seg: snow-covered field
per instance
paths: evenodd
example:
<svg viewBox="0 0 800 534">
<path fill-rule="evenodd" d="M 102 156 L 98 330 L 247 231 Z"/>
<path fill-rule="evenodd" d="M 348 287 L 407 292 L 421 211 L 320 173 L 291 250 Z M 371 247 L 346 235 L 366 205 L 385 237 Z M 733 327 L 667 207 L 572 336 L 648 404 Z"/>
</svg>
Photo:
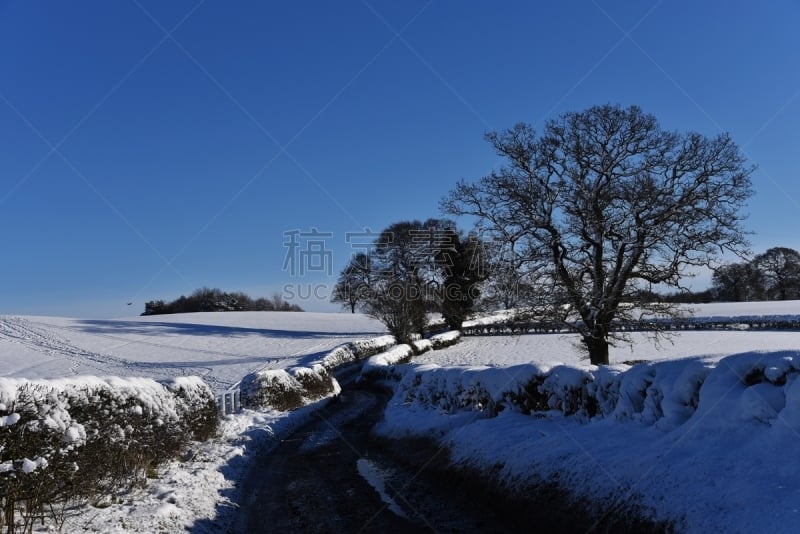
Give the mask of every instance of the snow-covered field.
<svg viewBox="0 0 800 534">
<path fill-rule="evenodd" d="M 718 332 L 700 331 L 685 331 L 673 333 L 654 342 L 652 336 L 641 332 L 631 333 L 632 343 L 618 342 L 610 348 L 609 359 L 612 364 L 632 361 L 672 359 L 700 356 L 719 358 L 726 355 L 752 351 L 774 351 L 800 349 L 800 332 L 772 331 L 743 331 Z M 423 354 L 414 361 L 421 363 L 434 363 L 441 366 L 458 365 L 473 365 L 506 366 L 532 362 L 554 365 L 561 364 L 584 366 L 590 364 L 577 334 L 542 334 L 538 335 L 496 335 L 463 337 L 460 343 L 446 350 Z M 777 302 L 712 303 L 692 305 L 695 317 L 732 317 L 786 315 L 800 315 L 800 301 L 783 301 Z"/>
<path fill-rule="evenodd" d="M 460 343 L 443 351 L 425 353 L 414 360 L 419 363 L 434 363 L 441 366 L 460 365 L 471 365 L 506 366 L 532 362 L 552 365 L 561 364 L 589 366 L 588 357 L 582 350 L 579 337 L 573 334 L 532 334 L 519 336 L 505 335 L 473 336 L 462 337 Z M 717 332 L 690 331 L 676 333 L 656 344 L 644 333 L 632 333 L 633 345 L 621 342 L 610 348 L 609 359 L 612 364 L 644 360 L 651 361 L 699 356 L 718 358 L 731 354 L 752 351 L 800 350 L 800 332 L 772 331 L 733 331 Z"/>
<path fill-rule="evenodd" d="M 239 382 L 247 374 L 259 369 L 280 369 L 316 360 L 343 343 L 378 336 L 386 332 L 380 323 L 363 315 L 319 313 L 261 312 L 226 312 L 168 315 L 110 320 L 98 320 L 28 316 L 0 316 L 0 376 L 31 379 L 46 379 L 86 375 L 147 377 L 159 379 L 191 375 L 201 376 L 215 391 L 220 392 Z M 216 532 L 225 522 L 225 513 L 235 513 L 229 502 L 250 456 L 307 419 L 315 407 L 311 406 L 288 414 L 275 411 L 245 412 L 224 418 L 220 438 L 198 445 L 187 458 L 161 466 L 158 478 L 151 480 L 147 487 L 130 495 L 69 512 L 63 530 L 70 532 L 177 532 L 191 526 L 197 532 Z"/>
<path fill-rule="evenodd" d="M 158 379 L 191 375 L 201 376 L 217 392 L 227 389 L 247 374 L 258 369 L 279 369 L 313 360 L 344 342 L 381 335 L 386 330 L 379 322 L 362 315 L 302 312 L 220 312 L 153 316 L 111 320 L 0 316 L 0 376 L 34 379 L 84 375 L 140 376 Z"/>
<path fill-rule="evenodd" d="M 653 377 L 643 411 L 627 413 L 623 407 L 601 419 L 583 420 L 554 413 L 546 417 L 532 417 L 507 409 L 492 419 L 474 410 L 449 414 L 440 407 L 397 403 L 389 408 L 383 431 L 389 434 L 429 433 L 449 445 L 457 462 L 496 469 L 509 485 L 520 487 L 555 475 L 581 495 L 602 495 L 613 504 L 637 502 L 657 518 L 676 520 L 680 528 L 691 531 L 794 531 L 800 514 L 800 465 L 793 461 L 800 439 L 800 384 L 793 366 L 800 367 L 800 332 L 715 331 L 679 333 L 655 347 L 642 333 L 633 334 L 633 346 L 621 345 L 611 350 L 612 364 L 639 359 L 657 362 L 631 375 L 620 389 L 622 398 Z M 346 314 L 228 312 L 135 318 L 109 321 L 39 317 L 0 317 L 0 377 L 49 378 L 90 374 L 163 378 L 187 375 L 202 375 L 218 393 L 236 383 L 246 374 L 262 368 L 281 368 L 311 362 L 342 343 L 384 334 L 382 324 L 363 316 Z M 236 511 L 229 502 L 253 452 L 309 418 L 313 406 L 290 413 L 247 411 L 224 419 L 222 437 L 197 446 L 190 456 L 164 466 L 148 486 L 116 501 L 72 512 L 64 530 L 85 532 L 174 531 L 217 532 Z M 495 372 L 501 385 L 517 374 L 490 367 L 566 365 L 564 377 L 596 372 L 583 357 L 575 335 L 467 336 L 453 347 L 426 353 L 404 368 L 410 373 L 423 373 L 439 368 L 450 377 L 470 368 L 473 375 Z M 699 316 L 800 315 L 800 302 L 695 305 Z M 729 360 L 775 367 L 786 379 L 745 388 L 739 377 L 726 371 Z M 667 409 L 685 413 L 668 402 L 683 398 L 700 375 L 706 379 L 696 409 L 688 418 L 659 423 Z M 627 366 L 617 365 L 606 377 L 620 376 Z M 722 358 L 740 353 L 751 353 L 732 360 Z"/>
<path fill-rule="evenodd" d="M 610 351 L 611 369 L 593 368 L 579 350 L 576 335 L 477 336 L 463 338 L 459 345 L 420 356 L 408 368 L 380 431 L 387 436 L 428 435 L 450 447 L 453 462 L 491 473 L 519 492 L 555 479 L 577 498 L 599 503 L 600 512 L 634 509 L 657 520 L 671 521 L 680 532 L 796 532 L 800 514 L 800 464 L 794 461 L 800 438 L 800 332 L 736 331 L 680 332 L 656 348 L 643 333 L 633 334 L 633 346 L 621 345 Z M 798 315 L 800 302 L 715 304 L 696 307 L 698 316 Z M 510 404 L 502 391 L 516 391 L 532 376 L 550 376 L 538 391 L 549 394 L 552 410 L 527 416 Z M 589 390 L 601 398 L 600 415 L 570 414 L 562 401 L 589 381 Z M 487 393 L 507 408 L 490 418 L 475 399 L 486 399 Z M 646 359 L 650 364 L 629 367 L 621 362 Z"/>
</svg>

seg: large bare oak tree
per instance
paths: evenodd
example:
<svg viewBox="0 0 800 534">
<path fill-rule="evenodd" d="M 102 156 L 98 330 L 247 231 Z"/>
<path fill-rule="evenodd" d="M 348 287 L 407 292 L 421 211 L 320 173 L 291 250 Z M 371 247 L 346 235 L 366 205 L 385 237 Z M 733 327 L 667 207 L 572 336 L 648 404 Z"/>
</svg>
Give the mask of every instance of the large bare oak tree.
<svg viewBox="0 0 800 534">
<path fill-rule="evenodd" d="M 567 324 L 581 334 L 593 364 L 607 364 L 609 340 L 613 338 L 615 320 L 635 320 L 645 314 L 672 314 L 670 307 L 641 299 L 642 290 L 657 284 L 681 288 L 681 280 L 693 266 L 709 265 L 724 250 L 742 253 L 748 248 L 742 225 L 742 206 L 752 193 L 750 177 L 753 169 L 727 133 L 711 138 L 692 132 L 682 134 L 662 129 L 655 117 L 636 107 L 605 105 L 565 114 L 546 123 L 540 136 L 526 123 L 507 130 L 487 134 L 487 139 L 504 161 L 504 166 L 473 183 L 460 182 L 441 205 L 448 214 L 476 216 L 480 230 L 514 244 L 530 263 L 539 265 L 558 287 L 573 313 Z"/>
</svg>

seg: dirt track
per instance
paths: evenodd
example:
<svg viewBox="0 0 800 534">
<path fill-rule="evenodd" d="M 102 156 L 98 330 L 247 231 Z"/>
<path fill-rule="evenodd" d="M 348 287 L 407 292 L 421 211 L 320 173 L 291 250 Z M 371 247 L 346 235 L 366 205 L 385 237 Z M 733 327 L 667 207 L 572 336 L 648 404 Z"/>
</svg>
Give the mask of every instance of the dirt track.
<svg viewBox="0 0 800 534">
<path fill-rule="evenodd" d="M 379 389 L 355 387 L 343 392 L 339 399 L 318 413 L 313 421 L 293 434 L 272 451 L 256 459 L 242 487 L 243 500 L 236 532 L 464 532 L 508 532 L 490 512 L 459 500 L 458 490 L 432 480 L 433 470 L 422 470 L 411 464 L 371 436 L 370 431 L 381 415 L 390 394 Z M 429 467 L 442 461 L 433 450 L 425 453 L 434 460 Z M 383 501 L 376 487 L 383 487 L 385 496 Z"/>
<path fill-rule="evenodd" d="M 338 399 L 315 414 L 314 419 L 281 442 L 276 448 L 256 457 L 241 486 L 238 520 L 233 532 L 261 533 L 420 532 L 490 532 L 494 533 L 515 532 L 583 533 L 592 532 L 661 532 L 674 530 L 670 525 L 653 524 L 631 516 L 620 516 L 615 513 L 604 514 L 600 522 L 588 514 L 581 504 L 570 501 L 558 487 L 545 485 L 519 495 L 511 495 L 486 480 L 481 474 L 452 469 L 445 451 L 427 439 L 389 441 L 376 439 L 370 432 L 382 415 L 391 393 L 372 384 L 353 385 L 349 379 L 340 376 L 342 383 L 349 383 Z"/>
</svg>

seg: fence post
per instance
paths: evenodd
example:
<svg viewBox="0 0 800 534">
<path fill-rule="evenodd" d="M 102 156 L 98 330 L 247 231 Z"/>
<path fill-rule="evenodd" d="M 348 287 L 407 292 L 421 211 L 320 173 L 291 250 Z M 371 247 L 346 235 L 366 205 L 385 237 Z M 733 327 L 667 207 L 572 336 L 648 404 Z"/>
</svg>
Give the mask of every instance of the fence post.
<svg viewBox="0 0 800 534">
<path fill-rule="evenodd" d="M 220 415 L 226 415 L 238 412 L 241 408 L 241 391 L 237 388 L 235 389 L 230 389 L 223 392 L 217 396 L 217 404 Z"/>
</svg>

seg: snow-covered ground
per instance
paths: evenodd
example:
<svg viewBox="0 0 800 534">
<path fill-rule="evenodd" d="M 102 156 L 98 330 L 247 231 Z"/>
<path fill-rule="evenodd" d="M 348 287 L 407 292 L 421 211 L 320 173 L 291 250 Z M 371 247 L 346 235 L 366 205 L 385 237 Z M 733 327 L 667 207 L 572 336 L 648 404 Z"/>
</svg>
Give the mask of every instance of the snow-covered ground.
<svg viewBox="0 0 800 534">
<path fill-rule="evenodd" d="M 428 435 L 450 447 L 453 462 L 490 473 L 518 492 L 555 479 L 577 498 L 599 503 L 599 511 L 635 509 L 655 519 L 671 521 L 680 532 L 796 532 L 800 514 L 800 464 L 794 462 L 800 435 L 800 332 L 734 331 L 680 332 L 656 348 L 643 333 L 633 334 L 633 346 L 621 345 L 610 351 L 611 369 L 597 369 L 584 359 L 575 335 L 467 336 L 458 345 L 419 356 L 408 367 L 380 430 L 387 436 Z M 532 376 L 550 376 L 539 391 L 550 394 L 552 410 L 526 416 L 511 404 L 491 418 L 474 399 L 492 396 L 499 405 L 509 400 L 502 392 L 515 391 Z M 698 316 L 798 315 L 800 301 L 773 303 L 710 304 L 696 307 Z M 603 393 L 599 416 L 568 414 L 558 399 L 569 396 L 570 389 L 583 387 L 591 379 L 589 391 L 609 390 Z M 644 359 L 652 363 L 630 367 L 620 362 Z"/>
<path fill-rule="evenodd" d="M 632 361 L 672 359 L 699 356 L 721 357 L 726 355 L 757 350 L 772 351 L 800 349 L 800 332 L 788 331 L 751 331 L 744 330 L 719 332 L 699 331 L 681 331 L 659 338 L 655 343 L 652 335 L 640 332 L 629 333 L 632 343 L 617 342 L 610 348 L 609 359 L 612 364 Z M 495 335 L 463 337 L 460 343 L 444 351 L 425 353 L 414 360 L 420 363 L 434 363 L 442 366 L 457 365 L 473 365 L 506 366 L 532 362 L 551 364 L 589 365 L 587 355 L 577 334 L 543 334 L 539 335 Z M 781 301 L 777 302 L 711 303 L 690 305 L 695 317 L 800 316 L 800 301 Z M 505 317 L 501 312 L 500 319 Z"/>
<path fill-rule="evenodd" d="M 462 337 L 460 343 L 445 350 L 426 353 L 414 359 L 419 363 L 434 363 L 441 366 L 468 365 L 506 366 L 532 362 L 552 365 L 561 364 L 589 366 L 588 357 L 580 344 L 580 336 L 573 334 L 528 334 L 518 336 L 508 335 L 470 336 Z M 676 333 L 656 344 L 644 333 L 632 333 L 633 344 L 619 343 L 609 349 L 609 359 L 612 364 L 644 360 L 650 361 L 698 356 L 707 356 L 717 358 L 727 355 L 750 351 L 772 351 L 800 349 L 800 332 L 776 331 L 730 331 L 720 332 L 698 331 L 685 331 Z"/>
<path fill-rule="evenodd" d="M 220 392 L 236 384 L 247 374 L 260 369 L 280 369 L 317 360 L 342 343 L 384 335 L 385 329 L 381 323 L 363 315 L 302 312 L 226 312 L 168 315 L 110 320 L 98 320 L 29 316 L 0 316 L 0 376 L 31 379 L 46 379 L 86 375 L 147 377 L 159 379 L 191 375 L 201 376 L 215 391 Z M 233 492 L 252 455 L 309 418 L 311 412 L 323 402 L 290 413 L 274 411 L 247 411 L 224 418 L 220 438 L 197 445 L 189 457 L 164 465 L 146 487 L 118 500 L 104 501 L 68 513 L 63 532 L 178 532 L 190 527 L 196 532 L 217 532 L 226 524 L 225 514 L 236 513 L 231 507 Z"/>
<path fill-rule="evenodd" d="M 153 316 L 111 320 L 0 316 L 0 376 L 34 379 L 82 375 L 140 376 L 158 379 L 191 375 L 201 376 L 217 392 L 227 389 L 247 374 L 258 369 L 279 369 L 314 360 L 342 343 L 385 333 L 385 328 L 378 321 L 359 314 L 276 312 L 220 312 Z"/>
<path fill-rule="evenodd" d="M 507 483 L 521 487 L 556 474 L 579 495 L 597 493 L 614 503 L 639 502 L 656 517 L 677 520 L 682 528 L 694 531 L 793 531 L 800 515 L 800 469 L 793 460 L 800 438 L 800 373 L 788 372 L 786 382 L 745 387 L 725 373 L 726 355 L 748 353 L 741 361 L 791 368 L 789 362 L 799 363 L 800 332 L 715 331 L 679 333 L 656 348 L 642 333 L 633 334 L 633 347 L 624 344 L 611 350 L 612 363 L 636 360 L 655 361 L 657 379 L 648 391 L 650 406 L 667 407 L 662 397 L 684 394 L 692 380 L 720 368 L 715 386 L 706 380 L 697 410 L 682 423 L 656 424 L 657 416 L 608 416 L 591 422 L 554 413 L 540 419 L 505 409 L 498 417 L 487 418 L 475 411 L 447 414 L 439 407 L 397 403 L 388 410 L 384 433 L 430 433 L 451 446 L 455 461 L 497 468 Z M 222 391 L 256 369 L 288 367 L 315 360 L 342 343 L 385 333 L 381 324 L 364 316 L 345 314 L 231 312 L 134 318 L 110 321 L 38 317 L 0 317 L 0 375 L 24 378 L 52 378 L 88 374 L 163 378 L 193 374 L 203 376 L 215 390 Z M 235 511 L 230 502 L 253 452 L 309 418 L 313 405 L 291 413 L 247 411 L 224 419 L 221 438 L 197 445 L 190 456 L 163 466 L 147 487 L 114 501 L 71 513 L 63 530 L 73 532 L 181 531 L 218 532 Z M 453 347 L 425 353 L 406 368 L 412 373 L 444 367 L 449 376 L 464 371 L 447 366 L 467 366 L 474 373 L 495 372 L 499 384 L 510 382 L 504 367 L 532 365 L 545 369 L 561 363 L 576 369 L 574 373 L 597 373 L 583 357 L 575 335 L 467 336 Z M 699 316 L 800 315 L 800 302 L 695 305 Z M 636 391 L 634 378 L 648 376 L 645 365 L 624 386 Z M 607 376 L 617 376 L 627 366 L 618 366 Z"/>
</svg>

